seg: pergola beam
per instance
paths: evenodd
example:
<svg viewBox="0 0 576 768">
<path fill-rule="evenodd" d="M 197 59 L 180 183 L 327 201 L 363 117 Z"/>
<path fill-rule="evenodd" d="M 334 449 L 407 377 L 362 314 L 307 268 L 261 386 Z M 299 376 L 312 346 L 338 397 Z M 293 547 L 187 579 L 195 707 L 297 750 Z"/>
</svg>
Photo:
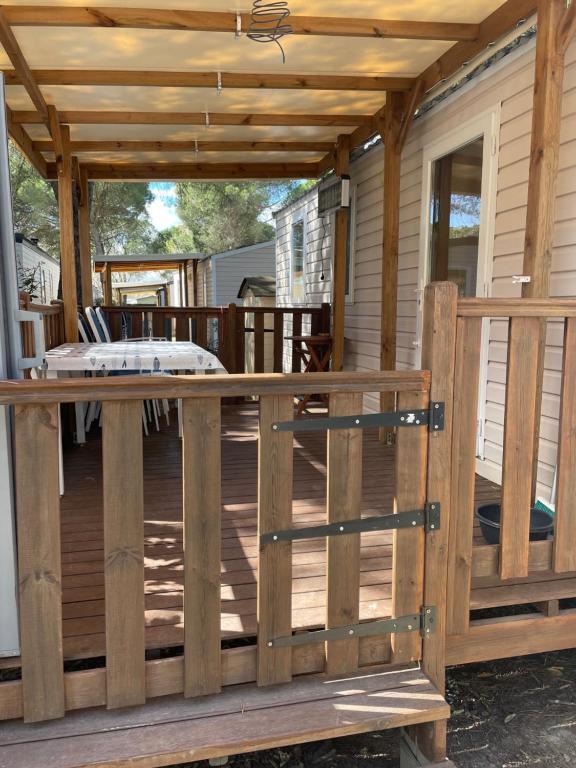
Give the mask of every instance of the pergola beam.
<svg viewBox="0 0 576 768">
<path fill-rule="evenodd" d="M 103 163 L 83 164 L 88 180 L 105 180 L 109 181 L 132 180 L 136 181 L 189 180 L 209 179 L 214 180 L 241 179 L 276 179 L 315 178 L 319 175 L 318 164 L 314 162 L 296 163 Z M 48 178 L 53 178 L 56 172 L 56 165 L 48 163 Z"/>
<path fill-rule="evenodd" d="M 283 89 L 369 91 L 383 91 L 408 90 L 412 87 L 413 79 L 409 77 L 385 76 L 264 73 L 239 73 L 208 71 L 198 72 L 144 70 L 76 70 L 43 69 L 31 71 L 34 81 L 39 85 L 94 86 L 141 86 L 228 89 Z M 4 70 L 7 85 L 17 85 L 24 84 L 20 73 L 16 70 Z"/>
<path fill-rule="evenodd" d="M 576 34 L 576 3 L 572 0 L 571 4 L 565 11 L 558 29 L 558 40 L 557 44 L 559 49 L 562 53 L 565 53 L 569 45 Z"/>
<path fill-rule="evenodd" d="M 200 125 L 208 127 L 212 125 L 257 126 L 345 127 L 361 125 L 369 116 L 354 114 L 330 114 L 254 113 L 156 112 L 113 111 L 92 110 L 88 111 L 60 111 L 61 122 L 68 124 L 76 124 L 109 125 L 113 124 L 130 125 Z M 43 123 L 41 115 L 35 111 L 26 111 L 13 110 L 14 123 L 31 125 Z"/>
<path fill-rule="evenodd" d="M 46 102 L 25 59 L 4 12 L 4 7 L 0 7 L 0 42 L 12 64 L 21 84 L 24 86 L 29 96 L 37 110 L 42 123 L 48 125 L 48 111 Z"/>
<path fill-rule="evenodd" d="M 145 8 L 91 7 L 65 8 L 58 6 L 7 6 L 4 13 L 12 26 L 90 27 L 179 30 L 236 33 L 237 14 L 230 12 L 195 11 Z M 474 40 L 478 33 L 478 24 L 442 22 L 307 16 L 293 15 L 288 19 L 294 34 L 308 36 L 321 36 L 439 40 Z M 240 14 L 242 32 L 248 31 L 251 19 L 249 12 Z"/>
<path fill-rule="evenodd" d="M 480 23 L 477 37 L 471 41 L 457 43 L 425 70 L 420 76 L 423 83 L 423 94 L 442 81 L 452 76 L 466 63 L 486 49 L 490 44 L 496 41 L 516 26 L 519 22 L 533 15 L 537 9 L 537 0 L 508 0 Z"/>
<path fill-rule="evenodd" d="M 536 13 L 537 0 L 508 0 L 478 25 L 478 32 L 474 39 L 457 43 L 428 67 L 414 80 L 411 90 L 411 102 L 407 109 L 407 129 L 411 123 L 414 112 L 427 92 L 444 80 L 452 76 L 464 65 L 512 29 L 522 20 Z M 351 145 L 353 149 L 369 140 L 377 131 L 385 109 L 384 105 L 377 113 L 364 120 L 351 135 Z M 571 27 L 568 10 L 563 24 L 566 29 Z M 330 166 L 330 157 L 326 156 L 322 162 L 326 171 Z M 406 141 L 408 129 L 399 136 L 402 144 Z"/>
<path fill-rule="evenodd" d="M 71 141 L 71 149 L 72 153 L 121 152 L 253 152 L 326 152 L 334 147 L 333 142 L 311 141 L 209 141 L 203 140 L 197 141 L 119 141 Z M 54 152 L 54 143 L 49 140 L 33 141 L 33 148 L 38 152 Z M 21 130 L 21 126 L 16 126 Z"/>
<path fill-rule="evenodd" d="M 7 125 L 10 136 L 42 177 L 46 178 L 48 174 L 47 165 L 46 161 L 29 136 L 22 126 L 13 122 L 12 115 L 12 110 L 6 105 L 6 113 Z"/>
</svg>

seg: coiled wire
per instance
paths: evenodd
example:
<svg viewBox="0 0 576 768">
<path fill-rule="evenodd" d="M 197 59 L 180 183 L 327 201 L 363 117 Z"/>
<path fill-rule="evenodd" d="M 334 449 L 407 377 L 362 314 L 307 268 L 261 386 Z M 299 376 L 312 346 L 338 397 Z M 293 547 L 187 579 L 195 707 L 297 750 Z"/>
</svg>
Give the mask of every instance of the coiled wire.
<svg viewBox="0 0 576 768">
<path fill-rule="evenodd" d="M 290 14 L 287 0 L 254 0 L 251 15 L 251 22 L 246 36 L 255 42 L 266 43 L 275 42 L 281 49 L 283 64 L 286 60 L 285 53 L 280 41 L 282 37 L 294 33 L 290 24 L 284 23 Z"/>
</svg>

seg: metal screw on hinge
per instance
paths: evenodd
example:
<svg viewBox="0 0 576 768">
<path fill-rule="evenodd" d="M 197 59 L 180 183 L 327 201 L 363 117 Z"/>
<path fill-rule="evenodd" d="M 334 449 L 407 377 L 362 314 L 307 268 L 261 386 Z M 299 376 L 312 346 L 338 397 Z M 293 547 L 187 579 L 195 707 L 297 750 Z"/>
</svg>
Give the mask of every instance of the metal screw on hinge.
<svg viewBox="0 0 576 768">
<path fill-rule="evenodd" d="M 273 643 L 274 642 L 270 641 L 267 643 L 268 647 L 273 647 Z"/>
<path fill-rule="evenodd" d="M 352 629 L 350 629 L 348 633 L 350 635 L 354 635 L 354 630 Z"/>
<path fill-rule="evenodd" d="M 360 424 L 360 420 L 358 419 L 356 419 L 355 422 L 355 424 L 359 425 Z"/>
<path fill-rule="evenodd" d="M 274 541 L 277 541 L 278 540 L 278 536 L 276 535 L 274 535 L 273 538 Z"/>
<path fill-rule="evenodd" d="M 434 406 L 435 409 L 439 409 L 439 403 L 436 403 Z"/>
</svg>

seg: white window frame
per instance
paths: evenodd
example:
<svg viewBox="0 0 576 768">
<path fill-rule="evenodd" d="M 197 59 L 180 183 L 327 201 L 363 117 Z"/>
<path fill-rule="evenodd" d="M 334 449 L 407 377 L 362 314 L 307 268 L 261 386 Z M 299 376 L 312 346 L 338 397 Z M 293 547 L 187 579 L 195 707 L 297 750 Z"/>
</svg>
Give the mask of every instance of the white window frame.
<svg viewBox="0 0 576 768">
<path fill-rule="evenodd" d="M 307 238 L 308 231 L 307 212 L 307 207 L 303 206 L 296 211 L 290 218 L 289 231 L 289 272 L 290 302 L 294 305 L 301 305 L 306 304 L 307 298 L 308 247 Z M 293 231 L 294 225 L 301 222 L 303 225 L 303 251 L 302 268 L 303 290 L 304 294 L 302 298 L 294 298 L 294 292 L 293 277 L 294 273 L 293 266 Z"/>
<path fill-rule="evenodd" d="M 423 159 L 419 261 L 415 367 L 420 367 L 422 350 L 423 314 L 423 295 L 426 284 L 430 281 L 431 267 L 430 249 L 431 237 L 430 204 L 432 189 L 432 170 L 435 161 L 479 138 L 484 137 L 480 226 L 478 251 L 477 296 L 487 298 L 491 294 L 494 259 L 493 255 L 498 179 L 501 114 L 501 102 L 463 124 L 440 139 L 424 146 Z M 490 321 L 483 319 L 478 406 L 477 472 L 484 474 L 482 467 L 484 463 L 485 418 Z"/>
</svg>

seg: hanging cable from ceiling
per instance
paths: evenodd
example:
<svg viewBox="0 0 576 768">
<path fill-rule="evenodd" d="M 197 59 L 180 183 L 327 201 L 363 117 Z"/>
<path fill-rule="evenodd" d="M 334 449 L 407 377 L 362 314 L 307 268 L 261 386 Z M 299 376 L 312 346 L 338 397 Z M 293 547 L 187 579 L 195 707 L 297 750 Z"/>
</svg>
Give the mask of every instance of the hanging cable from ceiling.
<svg viewBox="0 0 576 768">
<path fill-rule="evenodd" d="M 285 53 L 280 40 L 285 36 L 293 33 L 292 26 L 286 22 L 290 14 L 288 0 L 254 0 L 251 15 L 250 25 L 246 36 L 257 43 L 276 43 L 282 52 L 282 60 L 284 64 L 286 60 Z"/>
</svg>

